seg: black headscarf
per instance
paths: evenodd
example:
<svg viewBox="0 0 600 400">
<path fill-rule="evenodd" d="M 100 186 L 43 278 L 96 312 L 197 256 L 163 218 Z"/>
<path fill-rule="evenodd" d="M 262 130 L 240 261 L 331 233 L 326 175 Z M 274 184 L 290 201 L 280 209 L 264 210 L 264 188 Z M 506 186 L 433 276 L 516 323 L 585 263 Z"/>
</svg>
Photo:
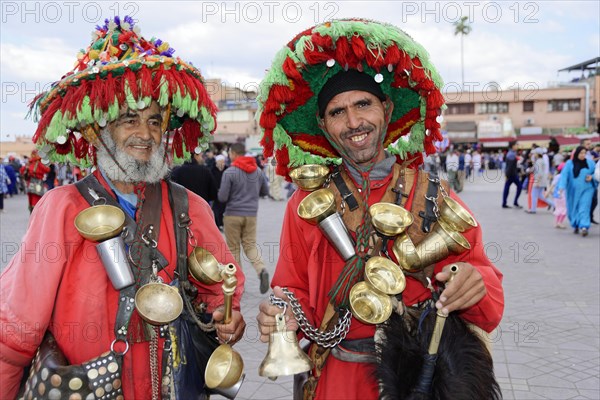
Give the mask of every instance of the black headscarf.
<svg viewBox="0 0 600 400">
<path fill-rule="evenodd" d="M 585 149 L 586 148 L 582 146 L 578 146 L 576 149 L 572 159 L 573 163 L 573 173 L 575 178 L 577 178 L 581 170 L 582 169 L 587 168 L 587 159 L 581 160 L 578 157 L 581 151 Z"/>
</svg>

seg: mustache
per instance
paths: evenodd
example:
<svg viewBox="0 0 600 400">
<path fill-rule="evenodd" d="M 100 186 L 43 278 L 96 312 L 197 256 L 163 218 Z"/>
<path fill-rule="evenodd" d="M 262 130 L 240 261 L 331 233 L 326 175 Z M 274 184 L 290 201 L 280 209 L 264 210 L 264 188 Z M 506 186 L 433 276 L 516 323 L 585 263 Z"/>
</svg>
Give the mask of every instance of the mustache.
<svg viewBox="0 0 600 400">
<path fill-rule="evenodd" d="M 137 145 L 148 146 L 155 148 L 159 145 L 152 139 L 141 139 L 136 137 L 132 137 L 128 139 L 127 139 L 124 144 L 126 146 L 132 145 L 137 146 Z"/>
<path fill-rule="evenodd" d="M 349 129 L 345 131 L 341 134 L 342 139 L 347 139 L 353 136 L 366 133 L 367 134 L 372 132 L 375 128 L 373 125 L 369 124 L 362 124 L 358 127 L 353 129 Z"/>
</svg>

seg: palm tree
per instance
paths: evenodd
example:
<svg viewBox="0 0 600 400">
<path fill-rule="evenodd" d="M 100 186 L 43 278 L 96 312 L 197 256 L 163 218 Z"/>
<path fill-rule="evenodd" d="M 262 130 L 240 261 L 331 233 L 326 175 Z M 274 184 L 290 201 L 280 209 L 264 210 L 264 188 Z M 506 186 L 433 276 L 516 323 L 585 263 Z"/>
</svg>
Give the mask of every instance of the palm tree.
<svg viewBox="0 0 600 400">
<path fill-rule="evenodd" d="M 461 34 L 461 68 L 462 86 L 464 90 L 464 58 L 463 41 L 463 37 L 471 32 L 472 28 L 467 22 L 468 18 L 467 16 L 462 16 L 461 19 L 453 24 L 455 27 L 454 36 Z"/>
</svg>

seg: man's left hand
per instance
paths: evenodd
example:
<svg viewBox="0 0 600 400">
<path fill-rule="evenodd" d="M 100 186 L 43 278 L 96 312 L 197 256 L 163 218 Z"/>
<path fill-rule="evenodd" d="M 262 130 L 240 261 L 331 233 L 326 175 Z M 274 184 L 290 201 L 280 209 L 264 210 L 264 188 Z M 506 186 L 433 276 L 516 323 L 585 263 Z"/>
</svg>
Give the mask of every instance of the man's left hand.
<svg viewBox="0 0 600 400">
<path fill-rule="evenodd" d="M 446 315 L 453 311 L 466 309 L 478 303 L 486 294 L 486 288 L 481 274 L 474 266 L 469 263 L 461 262 L 450 264 L 459 267 L 452 281 L 447 284 L 436 304 L 436 308 Z M 438 282 L 445 282 L 451 277 L 450 269 L 450 265 L 446 265 L 435 277 Z"/>
<path fill-rule="evenodd" d="M 239 341 L 242 337 L 245 330 L 246 324 L 242 315 L 238 310 L 232 310 L 232 317 L 230 323 L 226 324 L 221 323 L 224 317 L 224 311 L 222 307 L 219 307 L 213 313 L 213 318 L 215 322 L 215 326 L 217 331 L 217 335 L 222 342 L 232 345 Z"/>
</svg>

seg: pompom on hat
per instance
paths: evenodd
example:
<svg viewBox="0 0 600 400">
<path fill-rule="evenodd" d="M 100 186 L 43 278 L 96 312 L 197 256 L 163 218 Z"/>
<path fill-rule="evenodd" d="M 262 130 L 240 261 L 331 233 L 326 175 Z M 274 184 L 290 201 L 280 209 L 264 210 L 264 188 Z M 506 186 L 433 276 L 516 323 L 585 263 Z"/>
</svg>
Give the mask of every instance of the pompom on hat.
<svg viewBox="0 0 600 400">
<path fill-rule="evenodd" d="M 393 25 L 364 19 L 347 19 L 327 22 L 308 29 L 298 35 L 277 53 L 272 65 L 259 87 L 257 118 L 263 132 L 261 143 L 264 148 L 264 157 L 271 157 L 274 153 L 277 160 L 277 173 L 289 178 L 288 173 L 292 169 L 305 164 L 340 164 L 341 157 L 324 135 L 318 124 L 319 110 L 318 95 L 329 80 L 343 71 L 355 70 L 368 75 L 379 85 L 382 91 L 395 105 L 383 144 L 389 152 L 403 159 L 414 159 L 413 164 L 422 164 L 422 152 L 429 154 L 436 153 L 434 142 L 442 140 L 440 131 L 441 113 L 445 105 L 440 89 L 443 85 L 442 79 L 429 60 L 429 56 L 425 49 L 405 33 Z"/>
<path fill-rule="evenodd" d="M 79 52 L 74 69 L 52 85 L 48 91 L 37 96 L 30 105 L 31 109 L 39 123 L 33 139 L 39 149 L 43 159 L 55 162 L 67 162 L 86 167 L 95 164 L 95 146 L 99 130 L 118 118 L 121 107 L 125 105 L 132 110 L 145 109 L 153 101 L 157 102 L 165 114 L 163 128 L 165 145 L 170 146 L 169 153 L 175 161 L 184 161 L 198 147 L 203 148 L 208 145 L 209 140 L 216 127 L 216 107 L 208 95 L 200 72 L 193 65 L 173 56 L 174 51 L 167 43 L 155 38 L 146 41 L 140 34 L 140 30 L 131 17 L 127 16 L 122 19 L 115 17 L 111 20 L 106 19 L 104 26 L 97 26 L 92 35 L 92 42 L 88 48 Z"/>
</svg>

